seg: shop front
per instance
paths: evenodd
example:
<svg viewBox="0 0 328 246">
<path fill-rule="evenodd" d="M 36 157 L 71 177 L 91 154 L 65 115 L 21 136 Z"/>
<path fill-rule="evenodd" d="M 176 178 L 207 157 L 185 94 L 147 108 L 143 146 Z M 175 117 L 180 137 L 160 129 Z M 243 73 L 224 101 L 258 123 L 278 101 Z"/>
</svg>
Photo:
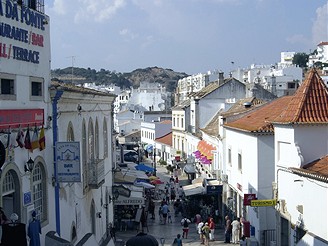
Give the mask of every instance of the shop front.
<svg viewBox="0 0 328 246">
<path fill-rule="evenodd" d="M 144 187 L 137 187 L 133 185 L 113 185 L 113 192 L 118 191 L 119 195 L 114 201 L 114 220 L 115 226 L 119 231 L 130 229 L 134 229 L 137 225 L 136 217 L 138 210 L 145 204 L 144 191 Z"/>
</svg>

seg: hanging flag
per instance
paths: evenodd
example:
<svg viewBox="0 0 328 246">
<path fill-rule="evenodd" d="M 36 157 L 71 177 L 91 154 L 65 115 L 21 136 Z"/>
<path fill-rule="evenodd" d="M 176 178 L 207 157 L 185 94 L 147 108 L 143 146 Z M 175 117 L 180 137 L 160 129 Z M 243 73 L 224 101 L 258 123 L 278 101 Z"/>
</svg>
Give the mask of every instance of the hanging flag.
<svg viewBox="0 0 328 246">
<path fill-rule="evenodd" d="M 39 140 L 39 149 L 40 151 L 44 150 L 46 146 L 45 145 L 45 137 L 44 128 L 43 125 L 40 131 Z"/>
<path fill-rule="evenodd" d="M 22 127 L 19 127 L 16 138 L 16 141 L 19 147 L 21 148 L 25 147 L 24 146 L 23 138 L 24 140 L 24 134 L 21 128 Z"/>
<path fill-rule="evenodd" d="M 29 128 L 28 126 L 27 131 L 25 137 L 24 144 L 26 149 L 32 150 L 31 140 L 30 137 Z"/>
<path fill-rule="evenodd" d="M 31 150 L 33 153 L 33 150 L 39 148 L 39 144 L 38 131 L 37 127 L 35 126 L 31 142 Z"/>
</svg>

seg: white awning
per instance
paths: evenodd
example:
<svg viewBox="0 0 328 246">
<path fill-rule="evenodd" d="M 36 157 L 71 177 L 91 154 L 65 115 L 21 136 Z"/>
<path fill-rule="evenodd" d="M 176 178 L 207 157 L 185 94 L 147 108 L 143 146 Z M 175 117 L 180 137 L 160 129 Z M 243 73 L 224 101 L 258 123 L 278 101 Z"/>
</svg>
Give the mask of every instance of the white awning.
<svg viewBox="0 0 328 246">
<path fill-rule="evenodd" d="M 206 191 L 205 190 L 202 184 L 203 183 L 196 183 L 194 184 L 183 186 L 183 190 L 185 194 L 185 196 L 189 196 L 193 195 L 202 194 Z"/>
</svg>

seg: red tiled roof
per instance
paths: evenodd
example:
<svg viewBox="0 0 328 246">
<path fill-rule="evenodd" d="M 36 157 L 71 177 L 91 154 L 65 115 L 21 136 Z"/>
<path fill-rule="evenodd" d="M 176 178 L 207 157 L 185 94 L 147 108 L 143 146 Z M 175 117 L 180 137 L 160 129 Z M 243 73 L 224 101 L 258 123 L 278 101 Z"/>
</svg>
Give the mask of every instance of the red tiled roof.
<svg viewBox="0 0 328 246">
<path fill-rule="evenodd" d="M 230 122 L 224 125 L 227 127 L 240 129 L 245 131 L 256 132 L 273 132 L 273 126 L 271 122 L 274 119 L 280 114 L 282 110 L 291 100 L 291 96 L 286 96 L 274 100 L 269 103 L 263 105 L 263 106 L 258 108 L 241 118 Z"/>
<path fill-rule="evenodd" d="M 317 45 L 319 46 L 328 45 L 328 42 L 322 42 Z"/>
<path fill-rule="evenodd" d="M 328 177 L 328 156 L 325 156 L 321 158 L 303 166 L 303 169 L 307 170 L 313 173 L 320 173 L 320 174 Z"/>
<path fill-rule="evenodd" d="M 328 156 L 325 156 L 320 159 L 319 159 L 307 164 L 300 168 L 289 168 L 293 171 L 292 172 L 305 177 L 317 180 L 323 182 L 328 183 Z"/>
<path fill-rule="evenodd" d="M 169 133 L 161 137 L 155 139 L 155 141 L 169 146 L 172 146 L 172 132 Z"/>
<path fill-rule="evenodd" d="M 283 111 L 273 122 L 289 124 L 290 123 L 328 123 L 328 91 L 321 78 L 315 69 L 311 69 L 307 78 L 300 86 L 292 97 L 292 99 L 289 104 L 285 106 Z"/>
</svg>

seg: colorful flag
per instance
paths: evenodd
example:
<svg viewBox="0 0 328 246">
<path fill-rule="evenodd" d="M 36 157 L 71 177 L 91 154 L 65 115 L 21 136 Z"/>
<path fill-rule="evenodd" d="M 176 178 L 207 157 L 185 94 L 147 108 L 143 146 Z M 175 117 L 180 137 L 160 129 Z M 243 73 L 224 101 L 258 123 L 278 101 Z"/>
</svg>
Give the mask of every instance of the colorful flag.
<svg viewBox="0 0 328 246">
<path fill-rule="evenodd" d="M 31 150 L 33 153 L 33 150 L 39 148 L 39 144 L 38 131 L 37 127 L 35 126 L 32 138 L 31 145 Z"/>
<path fill-rule="evenodd" d="M 21 128 L 22 127 L 19 127 L 16 138 L 16 141 L 19 147 L 21 148 L 25 147 L 24 146 L 23 138 L 24 140 L 24 134 Z"/>
<path fill-rule="evenodd" d="M 44 127 L 42 125 L 41 131 L 40 129 L 39 142 L 39 149 L 40 151 L 44 150 L 46 146 L 45 139 Z"/>
<path fill-rule="evenodd" d="M 31 140 L 30 137 L 29 128 L 28 126 L 27 131 L 25 137 L 24 144 L 26 149 L 32 150 Z"/>
</svg>

